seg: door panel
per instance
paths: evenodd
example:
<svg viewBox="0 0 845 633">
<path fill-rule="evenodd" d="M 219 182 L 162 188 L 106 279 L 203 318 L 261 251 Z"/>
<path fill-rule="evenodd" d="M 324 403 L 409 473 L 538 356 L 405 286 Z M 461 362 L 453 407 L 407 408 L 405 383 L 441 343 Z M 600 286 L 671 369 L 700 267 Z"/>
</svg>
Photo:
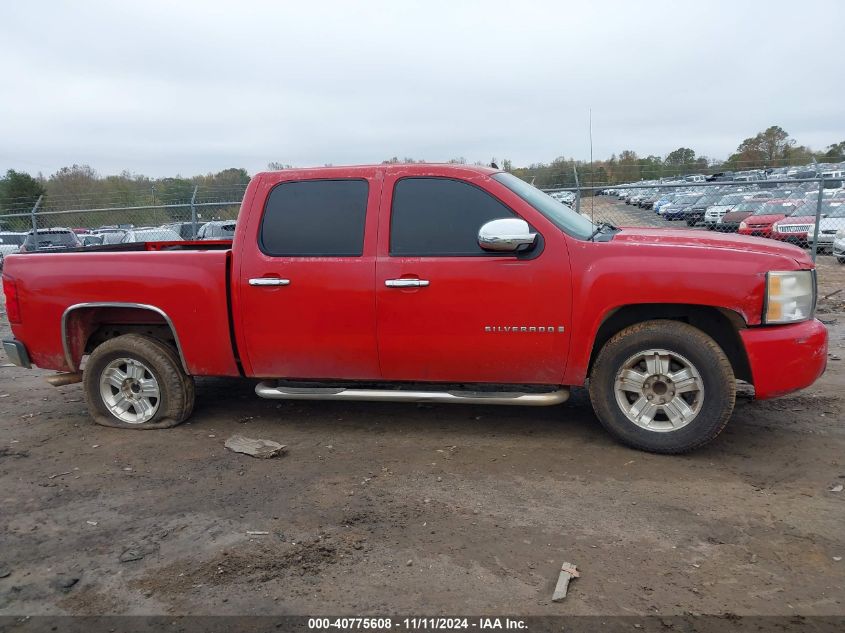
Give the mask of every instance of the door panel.
<svg viewBox="0 0 845 633">
<path fill-rule="evenodd" d="M 561 384 L 568 347 L 571 294 L 568 260 L 563 236 L 551 232 L 543 219 L 523 208 L 508 208 L 533 226 L 546 225 L 539 254 L 521 255 L 469 254 L 469 239 L 459 239 L 451 232 L 463 230 L 461 219 L 451 223 L 443 209 L 430 215 L 450 233 L 443 241 L 447 248 L 467 251 L 460 256 L 391 255 L 390 211 L 397 178 L 387 176 L 383 189 L 376 282 L 379 353 L 382 376 L 387 380 L 403 380 L 540 384 Z M 480 226 L 472 228 L 476 235 L 486 213 L 466 211 L 468 205 L 473 205 L 472 196 L 465 197 L 455 208 L 457 213 L 464 213 Z M 437 230 L 419 231 L 426 237 L 417 250 L 437 247 Z M 418 279 L 422 285 L 396 287 L 385 282 Z M 393 244 L 393 251 L 414 251 L 413 246 Z M 425 196 L 423 188 L 417 187 L 416 196 Z M 435 195 L 428 200 L 431 205 L 439 204 Z M 395 235 L 414 234 L 400 229 Z M 500 213 L 491 206 L 489 214 Z M 483 181 L 473 185 L 483 189 Z M 396 199 L 401 203 L 402 189 Z"/>
<path fill-rule="evenodd" d="M 256 254 L 243 260 L 239 274 L 238 289 L 241 326 L 242 355 L 248 374 L 259 377 L 379 379 L 375 324 L 376 318 L 374 299 L 375 251 L 381 181 L 374 176 L 355 180 L 367 183 L 363 194 L 358 186 L 342 184 L 342 179 L 279 183 L 270 195 L 261 224 L 246 231 L 253 241 L 246 246 Z M 275 199 L 277 191 L 285 192 Z M 359 218 L 363 226 L 349 214 Z"/>
</svg>

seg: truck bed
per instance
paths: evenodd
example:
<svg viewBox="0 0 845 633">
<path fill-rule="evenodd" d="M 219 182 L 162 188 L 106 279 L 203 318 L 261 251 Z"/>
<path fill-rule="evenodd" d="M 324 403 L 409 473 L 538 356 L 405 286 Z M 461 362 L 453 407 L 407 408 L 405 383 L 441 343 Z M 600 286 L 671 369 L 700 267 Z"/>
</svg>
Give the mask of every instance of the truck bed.
<svg viewBox="0 0 845 633">
<path fill-rule="evenodd" d="M 192 374 L 238 376 L 239 372 L 230 332 L 228 273 L 231 256 L 231 242 L 212 243 L 200 242 L 128 244 L 65 252 L 18 254 L 6 258 L 4 275 L 15 280 L 20 301 L 22 322 L 19 326 L 20 336 L 29 342 L 29 352 L 32 362 L 40 367 L 74 372 L 85 342 L 74 335 L 77 320 L 83 318 L 87 306 L 107 306 L 123 322 L 131 322 L 139 314 L 126 309 L 121 316 L 121 307 L 148 306 L 153 319 L 164 317 L 173 326 L 187 371 Z"/>
</svg>

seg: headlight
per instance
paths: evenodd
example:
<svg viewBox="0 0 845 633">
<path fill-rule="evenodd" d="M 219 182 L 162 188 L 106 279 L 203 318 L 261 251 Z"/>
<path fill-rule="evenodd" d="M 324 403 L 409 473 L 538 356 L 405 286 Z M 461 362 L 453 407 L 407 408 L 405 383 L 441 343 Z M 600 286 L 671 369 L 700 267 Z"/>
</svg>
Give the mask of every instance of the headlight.
<svg viewBox="0 0 845 633">
<path fill-rule="evenodd" d="M 740 222 L 739 227 L 741 229 L 745 229 L 747 228 L 747 224 L 745 221 L 741 221 L 743 222 Z"/>
<path fill-rule="evenodd" d="M 845 239 L 845 229 L 839 229 L 836 234 L 836 238 L 839 239 Z"/>
<path fill-rule="evenodd" d="M 764 322 L 768 324 L 777 324 L 803 321 L 812 317 L 815 308 L 816 296 L 816 282 L 814 272 L 809 270 L 787 272 L 773 271 L 767 273 Z"/>
</svg>

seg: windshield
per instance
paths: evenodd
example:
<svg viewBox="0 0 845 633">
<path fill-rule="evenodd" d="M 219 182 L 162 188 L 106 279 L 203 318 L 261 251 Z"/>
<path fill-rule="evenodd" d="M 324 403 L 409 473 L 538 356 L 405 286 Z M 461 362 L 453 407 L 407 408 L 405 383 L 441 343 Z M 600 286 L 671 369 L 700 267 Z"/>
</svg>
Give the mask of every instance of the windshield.
<svg viewBox="0 0 845 633">
<path fill-rule="evenodd" d="M 823 208 L 822 212 L 825 213 L 826 211 L 827 218 L 841 218 L 845 217 L 845 204 L 837 204 L 835 205 L 830 205 L 828 212 Z"/>
<path fill-rule="evenodd" d="M 699 203 L 709 205 L 713 204 L 719 200 L 723 197 L 719 194 L 709 194 L 711 195 L 705 195 L 700 201 L 699 199 Z"/>
<path fill-rule="evenodd" d="M 797 207 L 790 215 L 797 217 L 814 216 L 816 211 L 816 204 L 806 203 Z"/>
<path fill-rule="evenodd" d="M 765 203 L 752 214 L 756 216 L 773 215 L 790 215 L 795 210 L 796 205 L 786 202 L 778 202 L 774 203 Z"/>
<path fill-rule="evenodd" d="M 762 202 L 752 202 L 743 202 L 735 206 L 732 211 L 735 212 L 753 212 L 758 209 L 762 206 Z"/>
<path fill-rule="evenodd" d="M 71 231 L 58 231 L 56 232 L 39 232 L 37 235 L 37 246 L 40 248 L 61 246 L 74 247 L 79 246 L 79 242 L 76 236 Z M 26 238 L 25 243 L 27 249 L 33 248 L 34 244 L 33 234 L 29 233 Z"/>
<path fill-rule="evenodd" d="M 577 213 L 567 206 L 555 200 L 543 192 L 526 182 L 511 174 L 504 172 L 498 172 L 491 177 L 498 181 L 534 208 L 561 230 L 568 234 L 581 239 L 589 239 L 596 226 L 587 218 Z"/>
<path fill-rule="evenodd" d="M 745 196 L 738 194 L 729 195 L 724 197 L 719 201 L 718 205 L 732 205 L 743 202 Z"/>
</svg>

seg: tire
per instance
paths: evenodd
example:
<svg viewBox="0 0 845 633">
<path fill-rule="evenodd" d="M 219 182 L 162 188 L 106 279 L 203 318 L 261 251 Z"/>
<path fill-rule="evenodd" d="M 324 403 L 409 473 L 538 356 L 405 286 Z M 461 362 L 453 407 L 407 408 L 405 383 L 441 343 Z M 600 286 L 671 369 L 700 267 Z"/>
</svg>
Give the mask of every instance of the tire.
<svg viewBox="0 0 845 633">
<path fill-rule="evenodd" d="M 667 320 L 653 320 L 631 326 L 614 335 L 600 351 L 590 375 L 589 392 L 594 411 L 602 424 L 615 438 L 631 447 L 655 453 L 674 454 L 689 452 L 708 443 L 718 436 L 729 420 L 735 404 L 736 386 L 733 370 L 723 351 L 713 339 L 700 330 L 685 323 Z M 626 369 L 630 371 L 622 381 L 621 374 Z"/>
<path fill-rule="evenodd" d="M 845 257 L 838 257 L 837 260 L 839 264 L 844 265 L 845 265 Z"/>
<path fill-rule="evenodd" d="M 168 345 L 154 338 L 136 334 L 127 334 L 109 340 L 96 347 L 87 361 L 83 374 L 83 385 L 89 412 L 96 423 L 104 426 L 128 429 L 157 429 L 175 427 L 189 417 L 194 406 L 195 390 L 193 378 L 185 373 L 176 352 Z"/>
</svg>

